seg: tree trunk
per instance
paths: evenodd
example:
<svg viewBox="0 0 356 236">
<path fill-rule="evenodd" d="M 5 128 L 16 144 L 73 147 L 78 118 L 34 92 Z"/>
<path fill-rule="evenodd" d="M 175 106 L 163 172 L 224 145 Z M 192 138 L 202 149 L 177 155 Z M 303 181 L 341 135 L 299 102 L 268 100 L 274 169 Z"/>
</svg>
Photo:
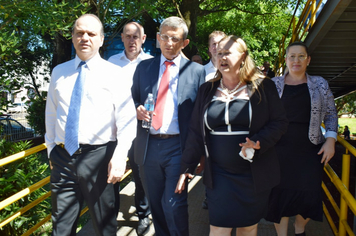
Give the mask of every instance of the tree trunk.
<svg viewBox="0 0 356 236">
<path fill-rule="evenodd" d="M 200 12 L 199 4 L 199 0 L 182 0 L 180 7 L 178 10 L 182 15 L 186 22 L 188 27 L 190 39 L 191 40 L 190 45 L 187 46 L 183 51 L 185 55 L 189 58 L 190 58 L 198 52 L 196 45 L 193 44 L 197 42 L 197 19 Z"/>
<path fill-rule="evenodd" d="M 71 59 L 72 51 L 72 44 L 71 40 L 68 40 L 58 33 L 57 33 L 55 37 L 53 42 L 54 46 L 53 58 L 52 59 L 51 71 L 57 65 L 67 61 Z"/>
</svg>

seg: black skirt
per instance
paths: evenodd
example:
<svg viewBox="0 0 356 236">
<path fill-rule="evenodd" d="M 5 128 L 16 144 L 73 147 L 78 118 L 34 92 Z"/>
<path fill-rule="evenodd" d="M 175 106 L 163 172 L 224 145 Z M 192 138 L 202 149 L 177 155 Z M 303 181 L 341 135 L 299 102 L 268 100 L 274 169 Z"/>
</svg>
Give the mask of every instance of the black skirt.
<svg viewBox="0 0 356 236">
<path fill-rule="evenodd" d="M 317 145 L 312 144 L 308 138 L 310 114 L 310 95 L 306 84 L 300 85 L 292 86 L 286 85 L 282 101 L 286 109 L 289 122 L 288 131 L 282 137 L 275 147 L 280 164 L 281 170 L 281 181 L 279 185 L 273 189 L 270 197 L 268 215 L 266 219 L 273 222 L 279 223 L 282 217 L 291 217 L 299 214 L 304 218 L 310 218 L 317 221 L 322 221 L 323 212 L 322 207 L 322 190 L 321 186 L 323 171 L 323 164 L 321 162 L 322 155 L 317 154 L 323 144 Z"/>
</svg>

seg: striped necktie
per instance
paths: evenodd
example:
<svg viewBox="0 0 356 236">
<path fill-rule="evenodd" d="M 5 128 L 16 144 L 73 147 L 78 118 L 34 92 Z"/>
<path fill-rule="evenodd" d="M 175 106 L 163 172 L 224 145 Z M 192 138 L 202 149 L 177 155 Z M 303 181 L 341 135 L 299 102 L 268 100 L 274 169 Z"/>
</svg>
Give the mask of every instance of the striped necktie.
<svg viewBox="0 0 356 236">
<path fill-rule="evenodd" d="M 65 130 L 65 148 L 70 155 L 71 156 L 78 150 L 79 146 L 78 136 L 79 118 L 82 97 L 83 95 L 83 87 L 86 73 L 85 66 L 86 65 L 85 61 L 81 61 L 78 67 L 80 71 L 76 81 L 73 89 L 69 107 L 66 125 Z"/>
</svg>

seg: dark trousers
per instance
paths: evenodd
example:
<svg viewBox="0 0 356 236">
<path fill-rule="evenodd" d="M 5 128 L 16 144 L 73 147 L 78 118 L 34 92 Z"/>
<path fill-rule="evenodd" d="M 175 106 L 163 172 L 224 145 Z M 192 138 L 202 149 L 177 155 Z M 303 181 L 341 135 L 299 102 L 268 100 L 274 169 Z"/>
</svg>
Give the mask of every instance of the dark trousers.
<svg viewBox="0 0 356 236">
<path fill-rule="evenodd" d="M 108 144 L 99 146 L 86 146 L 81 154 L 70 156 L 64 148 L 57 146 L 50 152 L 50 158 L 53 168 L 51 172 L 52 208 L 53 236 L 68 236 L 76 235 L 77 223 L 84 200 L 88 206 L 96 235 L 101 236 L 115 236 L 117 231 L 117 216 L 119 208 L 118 194 L 119 185 L 107 184 L 108 164 L 112 156 L 116 146 L 116 142 L 109 142 Z"/>
<path fill-rule="evenodd" d="M 143 177 L 142 179 L 146 194 L 148 198 L 154 224 L 156 236 L 185 236 L 189 235 L 188 218 L 187 190 L 180 194 L 174 193 L 180 175 L 181 155 L 180 137 L 178 136 L 166 139 L 162 139 L 150 137 L 148 144 L 147 152 L 145 162 L 140 170 Z"/>
<path fill-rule="evenodd" d="M 134 179 L 135 185 L 135 196 L 134 196 L 136 211 L 139 218 L 140 219 L 142 219 L 148 217 L 151 213 L 148 202 L 148 200 L 145 193 L 141 179 L 141 175 L 139 170 L 139 166 L 135 163 L 134 158 L 134 146 L 132 142 L 132 145 L 128 153 L 129 162 L 131 167 Z"/>
</svg>

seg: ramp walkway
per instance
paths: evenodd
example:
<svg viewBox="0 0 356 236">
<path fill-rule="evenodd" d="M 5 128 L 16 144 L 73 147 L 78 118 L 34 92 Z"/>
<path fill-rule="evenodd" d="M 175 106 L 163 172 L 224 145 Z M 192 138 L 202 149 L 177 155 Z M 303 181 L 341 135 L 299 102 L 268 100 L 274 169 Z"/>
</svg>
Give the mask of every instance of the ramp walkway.
<svg viewBox="0 0 356 236">
<path fill-rule="evenodd" d="M 202 203 L 205 193 L 205 188 L 202 182 L 202 177 L 198 175 L 193 178 L 189 184 L 188 204 L 190 229 L 190 236 L 209 236 L 209 223 L 208 210 L 202 209 Z M 135 229 L 138 222 L 138 218 L 135 214 L 134 193 L 134 189 L 135 187 L 134 182 L 130 182 L 126 187 L 121 190 L 120 195 L 121 205 L 118 217 L 118 226 L 117 236 L 137 236 Z M 307 226 L 306 231 L 306 235 L 311 236 L 334 236 L 334 235 L 326 219 L 324 218 L 323 222 L 310 221 Z M 258 227 L 258 236 L 277 236 L 273 223 L 261 220 Z M 95 236 L 90 220 L 77 234 L 79 236 Z M 290 219 L 288 236 L 294 236 L 293 218 Z M 151 223 L 150 231 L 145 234 L 145 236 L 155 236 L 153 224 Z M 235 235 L 235 231 L 233 231 L 231 235 Z"/>
</svg>

